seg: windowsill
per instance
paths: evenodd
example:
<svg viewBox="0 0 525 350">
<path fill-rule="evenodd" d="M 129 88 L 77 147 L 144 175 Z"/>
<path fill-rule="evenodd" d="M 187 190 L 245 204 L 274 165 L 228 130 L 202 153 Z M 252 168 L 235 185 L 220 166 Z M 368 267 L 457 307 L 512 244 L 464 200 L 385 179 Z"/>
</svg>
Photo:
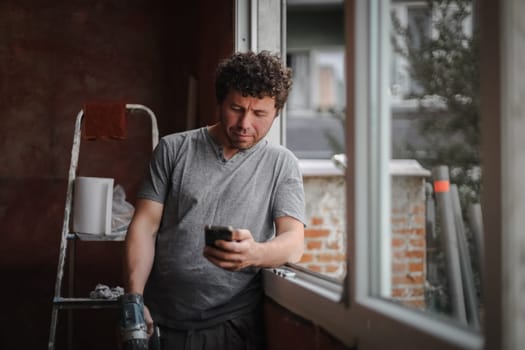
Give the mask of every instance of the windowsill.
<svg viewBox="0 0 525 350">
<path fill-rule="evenodd" d="M 299 159 L 299 165 L 301 172 L 305 177 L 324 176 L 343 176 L 345 171 L 336 166 L 332 160 L 328 159 Z"/>
<path fill-rule="evenodd" d="M 293 268 L 283 267 L 282 269 L 293 272 L 293 277 L 284 277 L 279 275 L 272 271 L 273 269 L 265 269 L 264 272 L 265 290 L 270 290 L 276 283 L 280 283 L 284 280 L 304 288 L 333 302 L 340 302 L 343 292 L 343 287 L 341 283 L 333 282 L 314 276 L 312 273 L 304 272 Z"/>
<path fill-rule="evenodd" d="M 347 346 L 350 347 L 355 345 L 355 339 L 347 329 L 348 309 L 342 300 L 343 296 L 343 286 L 340 284 L 328 282 L 320 278 L 303 273 L 294 269 L 290 269 L 297 274 L 293 277 L 282 277 L 272 272 L 272 269 L 265 269 L 263 273 L 264 287 L 266 296 L 293 313 L 305 319 L 313 322 L 328 331 Z"/>
<path fill-rule="evenodd" d="M 386 300 L 372 297 L 357 297 L 354 302 L 352 310 L 346 306 L 343 294 L 343 288 L 341 284 L 327 282 L 320 278 L 306 274 L 291 268 L 296 275 L 292 277 L 281 277 L 268 268 L 263 271 L 265 292 L 268 297 L 291 312 L 323 328 L 349 347 L 354 346 L 356 339 L 348 328 L 357 318 L 359 322 L 371 325 L 381 323 L 389 327 L 399 327 L 399 334 L 411 334 L 412 339 L 398 338 L 394 335 L 394 340 L 401 344 L 428 341 L 428 334 L 434 339 L 461 349 L 478 350 L 483 348 L 483 337 L 476 331 L 467 327 L 458 327 L 457 323 L 440 316 L 430 317 L 426 313 L 412 310 Z"/>
<path fill-rule="evenodd" d="M 304 177 L 325 176 L 344 176 L 344 171 L 342 167 L 347 165 L 345 160 L 340 168 L 330 159 L 299 159 L 299 167 Z M 428 177 L 432 174 L 429 170 L 422 167 L 419 162 L 413 159 L 392 159 L 389 164 L 390 170 L 390 174 L 393 176 L 413 176 Z"/>
<path fill-rule="evenodd" d="M 380 315 L 381 321 L 388 327 L 391 322 L 398 322 L 408 329 L 415 337 L 415 333 L 427 334 L 437 340 L 443 340 L 461 349 L 470 350 L 478 350 L 483 349 L 484 340 L 479 332 L 464 325 L 460 325 L 455 321 L 445 316 L 435 314 L 431 315 L 427 312 L 422 312 L 417 310 L 413 310 L 384 299 L 366 296 L 364 297 L 355 297 L 355 305 L 366 309 L 367 311 L 365 318 L 369 320 L 377 320 L 377 316 Z"/>
<path fill-rule="evenodd" d="M 389 164 L 390 172 L 391 176 L 412 176 L 429 177 L 432 173 L 427 169 L 423 168 L 419 163 L 419 162 L 413 159 L 392 159 Z"/>
</svg>

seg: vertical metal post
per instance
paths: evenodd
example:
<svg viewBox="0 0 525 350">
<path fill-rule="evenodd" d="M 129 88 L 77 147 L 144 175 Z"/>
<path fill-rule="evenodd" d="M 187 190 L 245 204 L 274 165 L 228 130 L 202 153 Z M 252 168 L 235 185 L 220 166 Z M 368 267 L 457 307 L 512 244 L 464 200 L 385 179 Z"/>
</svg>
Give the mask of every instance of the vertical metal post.
<svg viewBox="0 0 525 350">
<path fill-rule="evenodd" d="M 451 185 L 451 193 L 456 229 L 458 244 L 461 269 L 461 274 L 463 283 L 467 317 L 470 325 L 474 327 L 476 330 L 480 330 L 480 322 L 478 310 L 478 306 L 476 294 L 469 250 L 464 228 L 458 191 L 456 185 Z"/>
<path fill-rule="evenodd" d="M 69 259 L 68 276 L 68 297 L 72 298 L 75 294 L 75 275 L 76 243 L 76 239 L 72 239 L 69 243 L 71 244 L 70 251 Z M 67 312 L 67 349 L 73 349 L 74 327 L 73 318 L 73 310 L 69 309 Z"/>
<path fill-rule="evenodd" d="M 286 30 L 286 21 L 285 17 L 286 11 L 286 6 L 283 0 L 251 0 L 251 11 L 252 51 L 258 51 L 266 50 L 275 53 L 279 53 L 284 61 L 286 51 L 282 51 L 285 47 L 282 39 L 285 38 Z M 284 144 L 284 137 L 285 133 L 284 118 L 278 118 L 273 123 L 271 128 L 266 137 L 266 139 L 275 144 Z"/>
<path fill-rule="evenodd" d="M 433 197 L 433 189 L 431 183 L 426 183 L 425 189 L 426 195 L 425 211 L 426 231 L 427 268 L 427 279 L 431 285 L 435 286 L 439 283 L 438 268 L 438 261 L 437 261 L 439 250 L 439 242 L 436 231 L 436 222 L 435 203 Z"/>
<path fill-rule="evenodd" d="M 448 166 L 437 166 L 432 169 L 432 174 L 434 186 L 434 190 L 439 214 L 444 249 L 446 261 L 446 268 L 449 285 L 449 291 L 453 316 L 466 324 L 467 320 L 464 299 L 463 287 L 462 285 L 458 243 L 455 226 L 452 201 L 450 190 L 450 183 L 448 170 Z"/>
<path fill-rule="evenodd" d="M 477 262 L 478 262 L 477 266 L 481 282 L 480 285 L 483 285 L 483 269 L 484 253 L 483 255 L 484 247 L 484 235 L 483 230 L 482 211 L 480 203 L 474 203 L 469 206 L 468 215 L 469 224 L 473 234 L 473 238 L 476 254 Z"/>
<path fill-rule="evenodd" d="M 439 292 L 438 288 L 441 284 L 439 270 L 439 262 L 440 244 L 436 230 L 436 212 L 435 203 L 433 195 L 433 188 L 431 184 L 427 182 L 425 185 L 425 222 L 426 258 L 426 277 L 428 284 L 425 289 L 425 301 L 427 310 L 438 310 Z"/>
</svg>

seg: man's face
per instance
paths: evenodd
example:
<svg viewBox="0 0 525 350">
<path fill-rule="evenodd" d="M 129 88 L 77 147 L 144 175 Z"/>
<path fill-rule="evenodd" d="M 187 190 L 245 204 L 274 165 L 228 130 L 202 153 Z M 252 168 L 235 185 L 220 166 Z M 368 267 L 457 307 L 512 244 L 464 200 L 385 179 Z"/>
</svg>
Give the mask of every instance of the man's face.
<svg viewBox="0 0 525 350">
<path fill-rule="evenodd" d="M 258 98 L 249 96 L 245 97 L 238 91 L 230 91 L 220 106 L 220 118 L 221 124 L 229 145 L 224 146 L 239 149 L 247 149 L 253 146 L 263 138 L 268 133 L 277 114 L 277 110 L 275 107 L 275 99 L 271 97 Z"/>
</svg>

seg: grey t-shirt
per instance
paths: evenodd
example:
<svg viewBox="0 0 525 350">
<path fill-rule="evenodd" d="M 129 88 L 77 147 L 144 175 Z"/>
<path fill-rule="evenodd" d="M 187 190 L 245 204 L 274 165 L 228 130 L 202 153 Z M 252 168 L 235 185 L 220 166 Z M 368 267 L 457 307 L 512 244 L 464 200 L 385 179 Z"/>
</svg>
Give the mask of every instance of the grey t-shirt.
<svg viewBox="0 0 525 350">
<path fill-rule="evenodd" d="M 148 174 L 137 197 L 156 201 L 165 204 L 161 224 L 158 232 L 154 265 L 145 290 L 145 300 L 156 322 L 176 328 L 193 328 L 212 320 L 220 320 L 249 307 L 259 295 L 261 287 L 257 269 L 250 267 L 238 272 L 227 271 L 212 264 L 202 254 L 204 243 L 204 225 L 209 224 L 249 229 L 255 240 L 261 242 L 269 240 L 275 235 L 274 219 L 284 216 L 290 216 L 304 223 L 304 193 L 297 159 L 288 149 L 262 140 L 249 149 L 241 151 L 228 160 L 224 159 L 221 146 L 214 141 L 205 128 L 164 136 L 155 151 Z"/>
</svg>

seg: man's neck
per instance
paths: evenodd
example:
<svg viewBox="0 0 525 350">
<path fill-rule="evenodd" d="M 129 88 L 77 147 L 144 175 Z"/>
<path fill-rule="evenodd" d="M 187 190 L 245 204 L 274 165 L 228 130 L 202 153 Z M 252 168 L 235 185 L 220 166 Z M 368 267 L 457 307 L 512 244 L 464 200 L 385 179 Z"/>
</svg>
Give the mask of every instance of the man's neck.
<svg viewBox="0 0 525 350">
<path fill-rule="evenodd" d="M 239 149 L 230 145 L 226 136 L 224 135 L 219 122 L 215 124 L 208 127 L 208 132 L 219 145 L 221 145 L 223 153 L 223 157 L 227 160 L 231 159 L 235 154 L 239 152 Z"/>
</svg>

